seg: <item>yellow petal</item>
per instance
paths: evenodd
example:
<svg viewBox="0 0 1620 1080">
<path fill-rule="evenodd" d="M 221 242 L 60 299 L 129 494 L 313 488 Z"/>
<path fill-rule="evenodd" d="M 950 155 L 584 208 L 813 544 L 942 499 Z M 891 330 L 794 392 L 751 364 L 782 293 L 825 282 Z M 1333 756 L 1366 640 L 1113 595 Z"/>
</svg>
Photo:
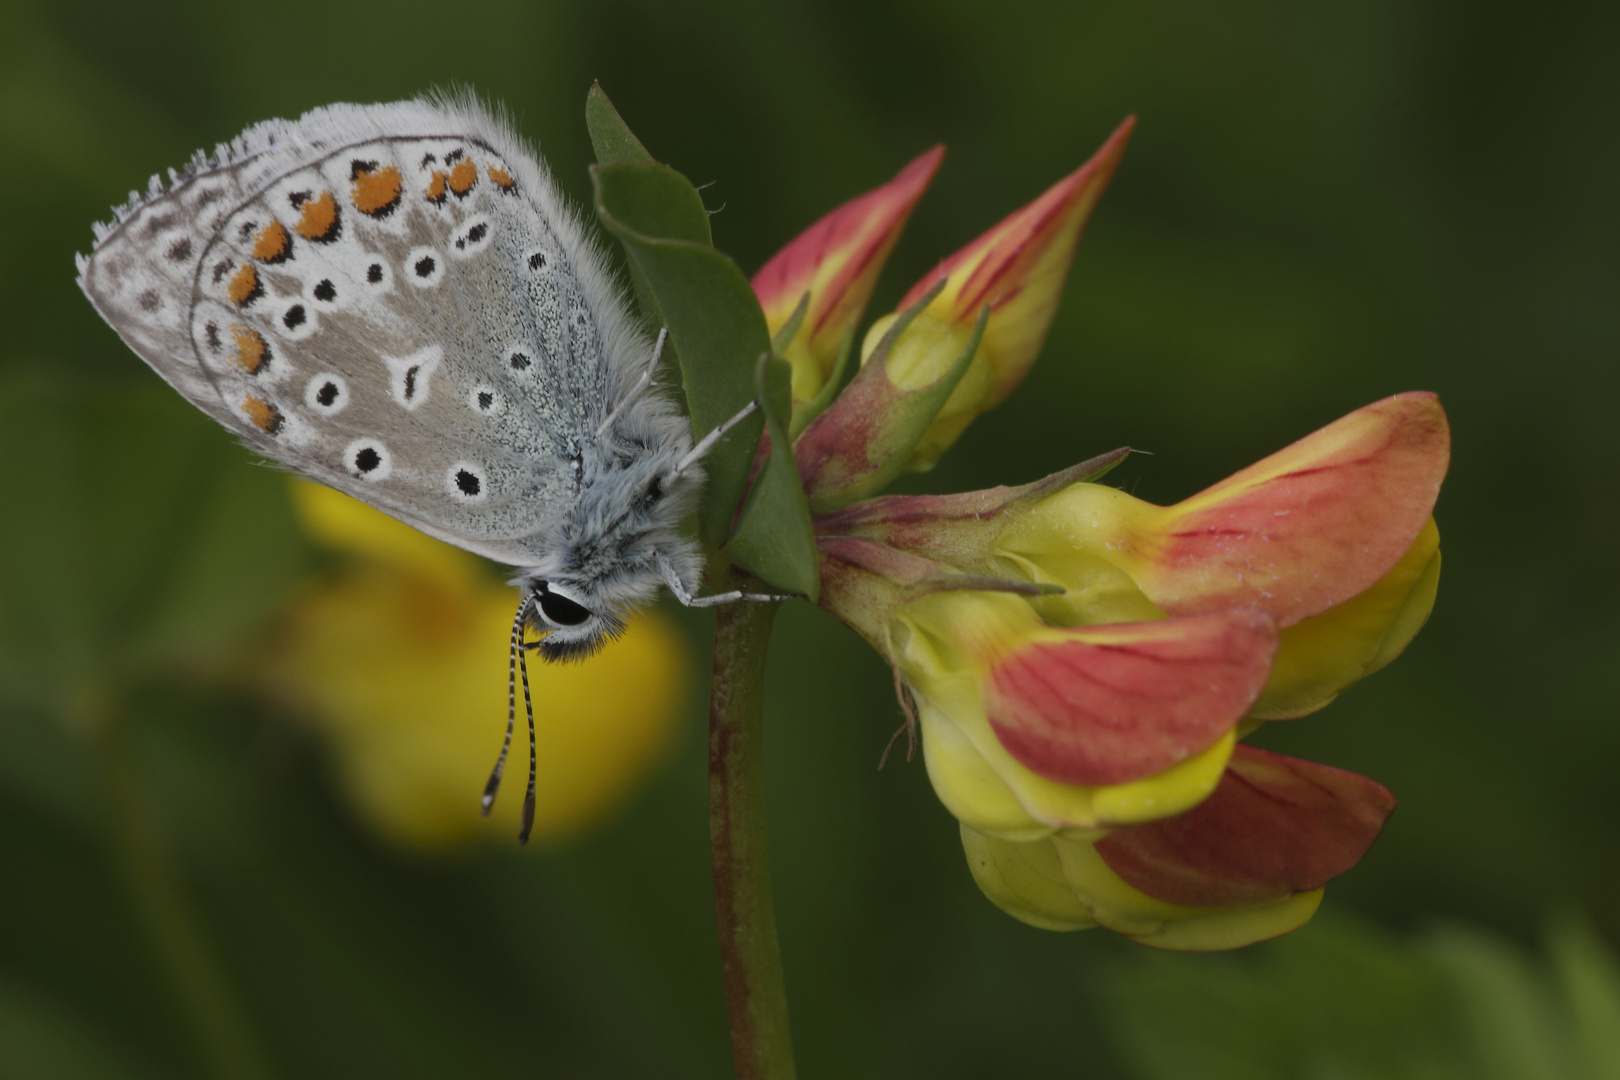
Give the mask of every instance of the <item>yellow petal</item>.
<svg viewBox="0 0 1620 1080">
<path fill-rule="evenodd" d="M 1435 600 L 1440 564 L 1438 529 L 1431 518 L 1401 561 L 1368 591 L 1281 631 L 1278 656 L 1270 679 L 1250 715 L 1256 719 L 1272 720 L 1299 717 L 1322 708 L 1355 682 L 1397 657 L 1426 620 Z"/>
<path fill-rule="evenodd" d="M 1096 925 L 1066 881 L 1054 846 L 1048 842 L 1013 844 L 996 841 L 964 825 L 960 832 L 969 867 L 974 879 L 988 899 L 1010 915 L 1036 928 L 1059 931 L 1086 929 Z"/>
</svg>

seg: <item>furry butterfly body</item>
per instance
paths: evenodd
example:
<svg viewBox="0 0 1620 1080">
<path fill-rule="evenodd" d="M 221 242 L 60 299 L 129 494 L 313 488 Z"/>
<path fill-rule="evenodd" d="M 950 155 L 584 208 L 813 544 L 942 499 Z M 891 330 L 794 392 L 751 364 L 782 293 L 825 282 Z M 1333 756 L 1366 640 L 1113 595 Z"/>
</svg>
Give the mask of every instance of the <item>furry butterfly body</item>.
<svg viewBox="0 0 1620 1080">
<path fill-rule="evenodd" d="M 525 599 L 518 620 L 546 633 L 538 647 L 553 660 L 588 652 L 621 628 L 628 612 L 667 584 L 685 601 L 702 568 L 694 548 L 674 530 L 698 488 L 687 420 L 645 377 L 655 359 L 596 248 L 534 154 L 474 100 L 416 101 L 374 106 L 335 105 L 254 127 L 119 208 L 78 265 L 80 287 L 128 345 L 177 390 L 264 455 L 363 500 L 435 537 L 515 567 Z"/>
</svg>

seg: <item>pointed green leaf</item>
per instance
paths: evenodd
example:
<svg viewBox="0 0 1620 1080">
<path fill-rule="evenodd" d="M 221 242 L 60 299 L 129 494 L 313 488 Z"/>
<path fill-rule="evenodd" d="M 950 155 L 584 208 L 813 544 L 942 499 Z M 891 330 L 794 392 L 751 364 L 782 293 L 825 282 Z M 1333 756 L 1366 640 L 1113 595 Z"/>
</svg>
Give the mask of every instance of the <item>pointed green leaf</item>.
<svg viewBox="0 0 1620 1080">
<path fill-rule="evenodd" d="M 785 361 L 762 353 L 756 367 L 756 386 L 769 433 L 770 453 L 750 490 L 737 529 L 723 551 L 728 560 L 777 588 L 803 595 L 815 603 L 819 596 L 819 572 L 808 507 L 787 433 L 791 404 L 791 366 Z"/>
<path fill-rule="evenodd" d="M 669 342 L 679 358 L 694 436 L 699 439 L 744 408 L 754 397 L 754 367 L 758 356 L 771 348 L 766 320 L 746 277 L 728 257 L 710 247 L 707 216 L 695 188 L 677 172 L 661 164 L 621 162 L 591 167 L 596 211 L 604 227 L 623 244 L 632 267 L 645 282 L 653 317 L 669 330 Z M 703 460 L 709 479 L 699 511 L 700 534 L 709 546 L 719 548 L 729 535 L 734 512 L 743 494 L 764 419 L 755 415 L 738 424 Z"/>
<path fill-rule="evenodd" d="M 599 163 L 622 161 L 652 163 L 654 159 L 624 121 L 598 82 L 594 82 L 587 96 L 586 116 L 588 129 L 594 152 Z"/>
</svg>

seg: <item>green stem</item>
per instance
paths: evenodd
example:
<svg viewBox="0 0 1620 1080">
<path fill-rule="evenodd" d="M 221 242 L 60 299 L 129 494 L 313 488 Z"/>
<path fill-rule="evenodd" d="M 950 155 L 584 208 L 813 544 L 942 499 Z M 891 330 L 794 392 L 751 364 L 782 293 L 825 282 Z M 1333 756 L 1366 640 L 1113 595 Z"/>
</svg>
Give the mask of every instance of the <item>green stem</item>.
<svg viewBox="0 0 1620 1080">
<path fill-rule="evenodd" d="M 717 608 L 711 698 L 709 754 L 711 851 L 717 921 L 737 1077 L 741 1080 L 791 1080 L 796 1076 L 783 977 L 770 888 L 762 760 L 763 680 L 768 641 L 777 604 L 742 602 Z"/>
<path fill-rule="evenodd" d="M 95 741 L 99 759 L 112 852 L 118 873 L 139 923 L 162 966 L 210 1076 L 228 1080 L 268 1080 L 270 1074 L 261 1059 L 223 971 L 201 933 L 199 919 L 186 900 L 175 864 L 164 842 L 158 816 L 141 781 L 140 768 L 121 717 L 107 715 L 96 726 Z"/>
</svg>

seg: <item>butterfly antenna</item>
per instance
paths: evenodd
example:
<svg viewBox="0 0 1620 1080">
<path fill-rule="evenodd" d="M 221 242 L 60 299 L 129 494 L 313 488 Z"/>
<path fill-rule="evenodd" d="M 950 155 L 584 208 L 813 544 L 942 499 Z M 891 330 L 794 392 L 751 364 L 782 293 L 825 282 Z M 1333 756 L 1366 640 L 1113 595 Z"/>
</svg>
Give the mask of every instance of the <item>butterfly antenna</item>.
<svg viewBox="0 0 1620 1080">
<path fill-rule="evenodd" d="M 537 761 L 535 727 L 525 649 L 518 649 L 518 661 L 528 726 L 529 742 L 529 768 L 527 789 L 522 811 L 522 822 L 519 837 L 520 844 L 527 844 L 534 821 L 536 805 L 536 779 Z"/>
<path fill-rule="evenodd" d="M 658 365 L 668 334 L 667 328 L 661 328 L 648 366 L 636 383 L 625 396 L 612 410 L 595 431 L 592 441 L 599 441 L 628 406 L 650 385 Z"/>
<path fill-rule="evenodd" d="M 486 817 L 490 814 L 501 783 L 515 724 L 515 698 L 517 675 L 517 663 L 519 656 L 524 617 L 530 600 L 526 595 L 521 601 L 514 619 L 509 648 L 508 717 L 503 744 L 486 786 L 481 802 L 481 812 Z"/>
<path fill-rule="evenodd" d="M 671 480 L 679 477 L 686 469 L 699 460 L 733 427 L 753 414 L 759 407 L 757 401 L 750 401 L 744 408 L 709 433 L 680 460 L 670 474 Z"/>
</svg>

